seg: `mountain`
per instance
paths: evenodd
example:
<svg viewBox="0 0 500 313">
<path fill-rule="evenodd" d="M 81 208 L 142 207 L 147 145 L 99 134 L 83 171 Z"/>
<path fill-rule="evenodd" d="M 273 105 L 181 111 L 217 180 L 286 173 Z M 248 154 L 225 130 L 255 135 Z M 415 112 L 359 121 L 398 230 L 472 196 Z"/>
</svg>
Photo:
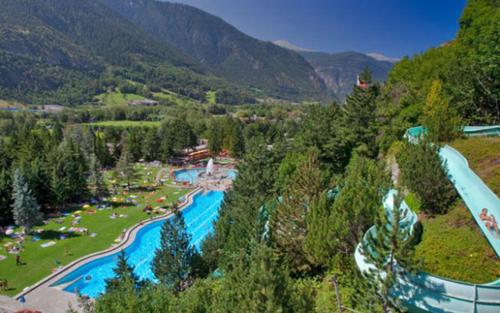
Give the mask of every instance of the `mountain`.
<svg viewBox="0 0 500 313">
<path fill-rule="evenodd" d="M 375 59 L 375 60 L 382 61 L 387 61 L 393 63 L 395 63 L 399 61 L 401 59 L 389 57 L 379 53 L 367 53 L 366 55 L 371 57 Z"/>
<path fill-rule="evenodd" d="M 243 33 L 220 18 L 193 7 L 182 4 L 151 0 L 98 0 L 133 23 L 161 42 L 175 47 L 194 58 L 211 69 L 214 73 L 240 85 L 251 89 L 263 96 L 267 95 L 278 98 L 294 100 L 311 99 L 325 99 L 329 97 L 329 93 L 323 81 L 315 72 L 311 65 L 300 55 L 292 51 L 277 46 L 272 43 L 258 40 Z"/>
<path fill-rule="evenodd" d="M 343 99 L 351 92 L 352 88 L 356 83 L 357 75 L 367 67 L 372 71 L 373 79 L 377 81 L 385 81 L 390 70 L 393 66 L 392 62 L 378 60 L 362 53 L 354 52 L 333 53 L 333 54 L 318 52 L 301 52 L 301 54 L 314 68 L 317 74 L 321 77 L 328 87 L 338 98 Z"/>
<path fill-rule="evenodd" d="M 223 89 L 227 99 L 229 93 L 239 94 L 238 88 L 216 77 L 197 61 L 174 47 L 158 40 L 107 7 L 96 1 L 70 0 L 45 0 L 41 1 L 19 0 L 0 0 L 0 92 L 0 99 L 13 99 L 31 103 L 57 103 L 70 105 L 88 102 L 95 94 L 129 81 L 146 85 L 151 89 L 167 89 L 195 99 L 205 100 L 207 91 Z"/>
<path fill-rule="evenodd" d="M 286 48 L 286 49 L 298 52 L 312 52 L 312 50 L 304 48 L 299 47 L 285 40 L 277 40 L 272 42 L 274 43 L 274 44 L 281 47 Z"/>
</svg>

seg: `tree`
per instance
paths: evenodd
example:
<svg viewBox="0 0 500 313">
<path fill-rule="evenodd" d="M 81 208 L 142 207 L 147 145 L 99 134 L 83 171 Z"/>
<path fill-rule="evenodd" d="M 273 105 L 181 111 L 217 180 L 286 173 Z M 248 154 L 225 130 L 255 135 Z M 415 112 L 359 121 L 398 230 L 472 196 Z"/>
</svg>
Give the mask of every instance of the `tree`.
<svg viewBox="0 0 500 313">
<path fill-rule="evenodd" d="M 187 231 L 184 219 L 181 212 L 177 211 L 172 220 L 166 220 L 161 230 L 161 239 L 160 247 L 156 250 L 153 262 L 153 271 L 156 277 L 161 283 L 177 292 L 181 291 L 185 288 L 184 284 L 187 280 L 191 271 L 191 263 L 195 250 L 190 241 L 190 236 Z"/>
<path fill-rule="evenodd" d="M 153 127 L 152 127 L 146 131 L 146 133 L 143 144 L 142 148 L 143 148 L 142 152 L 145 160 L 148 161 L 153 161 L 158 160 L 159 156 L 160 148 L 160 140 L 158 136 L 158 129 Z"/>
<path fill-rule="evenodd" d="M 331 248 L 330 243 L 324 238 L 328 238 L 330 230 L 329 220 L 331 213 L 333 200 L 329 196 L 328 192 L 323 192 L 320 197 L 320 198 L 311 203 L 308 214 L 306 218 L 307 232 L 304 243 L 304 252 L 308 255 L 311 262 L 318 266 L 322 264 L 325 265 L 329 263 L 332 254 L 330 250 Z"/>
<path fill-rule="evenodd" d="M 450 141 L 459 135 L 460 119 L 456 111 L 451 108 L 449 104 L 449 100 L 442 92 L 442 82 L 436 79 L 432 84 L 431 88 L 427 97 L 422 118 L 422 124 L 428 129 L 428 135 L 427 135 L 432 142 L 445 142 Z"/>
<path fill-rule="evenodd" d="M 11 208 L 12 196 L 12 188 L 11 175 L 6 169 L 0 168 L 0 225 L 8 225 L 12 220 L 12 212 Z"/>
<path fill-rule="evenodd" d="M 306 294 L 304 290 L 294 289 L 293 281 L 289 276 L 286 269 L 280 263 L 278 258 L 272 249 L 262 244 L 256 246 L 248 257 L 244 251 L 234 257 L 232 263 L 232 270 L 226 274 L 223 279 L 221 291 L 219 295 L 215 297 L 215 307 L 211 311 L 222 312 L 311 312 L 313 302 L 310 294 Z"/>
<path fill-rule="evenodd" d="M 293 271 L 300 272 L 308 271 L 312 268 L 311 260 L 304 251 L 304 244 L 307 234 L 307 220 L 310 210 L 310 206 L 314 204 L 319 198 L 322 193 L 327 187 L 327 181 L 320 168 L 319 161 L 314 153 L 310 153 L 307 157 L 298 167 L 289 186 L 288 185 L 282 199 L 278 204 L 277 208 L 271 219 L 272 241 L 275 245 L 278 251 L 288 262 L 291 266 Z"/>
<path fill-rule="evenodd" d="M 358 151 L 358 153 L 362 153 L 370 157 L 375 157 L 377 153 L 376 137 L 378 133 L 378 129 L 376 115 L 376 101 L 380 92 L 377 84 L 371 85 L 366 88 L 355 86 L 352 93 L 347 97 L 345 105 L 343 107 L 343 125 L 346 127 L 353 138 L 354 146 Z M 366 68 L 360 76 L 364 83 L 371 84 L 371 72 Z"/>
<path fill-rule="evenodd" d="M 122 249 L 118 256 L 118 260 L 117 265 L 113 270 L 114 274 L 114 277 L 106 280 L 106 292 L 110 292 L 119 291 L 122 286 L 133 285 L 139 287 L 140 285 L 140 280 L 134 272 L 133 266 L 129 265 L 125 253 Z"/>
<path fill-rule="evenodd" d="M 439 155 L 439 147 L 424 140 L 416 144 L 405 142 L 402 147 L 397 159 L 401 172 L 400 178 L 401 184 L 411 191 L 416 193 L 422 205 L 422 209 L 429 213 L 443 213 L 456 198 L 456 192 L 454 188 L 448 180 L 448 172 L 446 164 L 441 159 Z"/>
<path fill-rule="evenodd" d="M 29 187 L 24 178 L 21 174 L 19 169 L 17 169 L 14 175 L 13 190 L 13 201 L 12 207 L 14 220 L 17 225 L 23 227 L 28 234 L 32 227 L 42 221 L 42 216 L 40 212 L 40 207 L 33 196 Z"/>
<path fill-rule="evenodd" d="M 121 155 L 119 160 L 117 164 L 116 171 L 119 176 L 127 182 L 127 188 L 130 190 L 131 182 L 138 177 L 138 173 L 133 162 L 132 157 L 126 144 L 122 149 Z"/>
<path fill-rule="evenodd" d="M 103 179 L 101 170 L 102 170 L 99 160 L 93 152 L 90 157 L 89 168 L 89 173 L 88 182 L 92 196 L 97 199 L 100 199 L 106 195 L 107 191 L 105 184 Z"/>
<path fill-rule="evenodd" d="M 221 127 L 219 123 L 215 119 L 211 119 L 209 123 L 208 129 L 207 131 L 208 147 L 211 152 L 214 156 L 218 155 L 222 149 L 223 145 L 223 132 Z"/>
<path fill-rule="evenodd" d="M 404 274 L 403 270 L 408 271 L 412 271 L 413 254 L 414 250 L 413 239 L 411 229 L 402 227 L 402 210 L 408 209 L 402 207 L 402 197 L 393 194 L 393 202 L 391 210 L 384 208 L 379 211 L 374 228 L 368 232 L 367 240 L 362 242 L 362 252 L 365 257 L 367 262 L 375 266 L 365 273 L 369 285 L 368 289 L 373 299 L 380 303 L 383 312 L 387 313 L 401 310 L 401 304 L 395 297 L 391 296 L 391 292 L 397 287 L 398 277 Z"/>
<path fill-rule="evenodd" d="M 333 205 L 329 221 L 330 227 L 330 235 L 328 240 L 332 246 L 331 251 L 345 255 L 351 255 L 359 241 L 368 227 L 373 224 L 377 213 L 377 209 L 380 205 L 390 186 L 390 179 L 388 174 L 385 170 L 383 164 L 367 158 L 355 154 L 348 165 L 345 176 L 341 181 L 338 194 Z"/>
</svg>

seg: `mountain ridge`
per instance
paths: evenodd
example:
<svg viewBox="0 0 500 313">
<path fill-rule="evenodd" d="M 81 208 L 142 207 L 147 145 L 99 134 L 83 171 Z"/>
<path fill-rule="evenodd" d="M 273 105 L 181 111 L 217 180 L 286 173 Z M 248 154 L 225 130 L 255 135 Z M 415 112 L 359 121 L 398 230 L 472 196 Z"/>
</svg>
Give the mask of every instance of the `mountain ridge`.
<svg viewBox="0 0 500 313">
<path fill-rule="evenodd" d="M 324 100 L 333 98 L 323 81 L 316 73 L 313 68 L 301 55 L 268 42 L 257 39 L 245 34 L 221 18 L 191 6 L 183 4 L 151 0 L 98 0 L 102 3 L 121 15 L 153 36 L 158 40 L 176 47 L 211 68 L 216 74 L 253 90 L 264 95 L 291 100 L 318 99 Z"/>
</svg>

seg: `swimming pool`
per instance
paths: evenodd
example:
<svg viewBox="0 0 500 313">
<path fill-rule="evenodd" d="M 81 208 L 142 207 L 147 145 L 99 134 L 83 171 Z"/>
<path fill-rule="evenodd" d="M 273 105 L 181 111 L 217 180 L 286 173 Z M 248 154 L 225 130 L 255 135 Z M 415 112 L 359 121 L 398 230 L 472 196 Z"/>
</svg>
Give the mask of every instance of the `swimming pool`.
<svg viewBox="0 0 500 313">
<path fill-rule="evenodd" d="M 197 182 L 200 174 L 205 172 L 207 170 L 204 168 L 194 168 L 190 169 L 184 169 L 178 170 L 174 172 L 175 178 L 176 181 L 181 182 L 187 182 L 192 184 Z M 226 176 L 232 180 L 236 179 L 237 174 L 236 170 L 232 169 L 223 169 L 222 171 Z"/>
<path fill-rule="evenodd" d="M 201 173 L 205 171 L 205 169 L 203 168 L 194 168 L 190 169 L 185 169 L 177 170 L 174 172 L 175 178 L 176 181 L 181 182 L 195 183 L 197 181 L 198 177 Z"/>
<path fill-rule="evenodd" d="M 105 291 L 106 280 L 114 276 L 113 269 L 115 268 L 119 252 L 97 259 L 81 266 L 71 272 L 56 282 L 51 286 L 56 286 L 68 284 L 63 290 L 74 293 L 77 290 L 82 294 L 92 298 L 96 298 Z M 205 193 L 199 193 L 194 196 L 192 204 L 185 208 L 182 213 L 186 221 L 187 229 L 191 236 L 191 242 L 199 251 L 202 240 L 213 230 L 213 223 L 217 218 L 218 214 L 218 210 L 223 200 L 223 192 L 217 191 L 212 191 Z M 135 272 L 140 279 L 144 279 L 156 282 L 151 266 L 156 249 L 160 246 L 160 231 L 165 220 L 161 220 L 147 225 L 139 230 L 133 243 L 125 249 L 126 256 L 130 265 L 134 266 Z"/>
</svg>

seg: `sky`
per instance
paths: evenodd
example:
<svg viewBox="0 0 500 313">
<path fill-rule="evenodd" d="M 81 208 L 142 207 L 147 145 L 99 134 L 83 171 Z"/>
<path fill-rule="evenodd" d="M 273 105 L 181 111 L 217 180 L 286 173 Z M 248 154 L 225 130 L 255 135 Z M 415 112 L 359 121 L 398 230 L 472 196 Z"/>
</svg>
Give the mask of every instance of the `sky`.
<svg viewBox="0 0 500 313">
<path fill-rule="evenodd" d="M 222 18 L 245 33 L 259 39 L 268 41 L 285 40 L 297 46 L 308 49 L 325 52 L 357 51 L 367 53 L 381 53 L 387 56 L 396 58 L 421 52 L 453 39 L 459 27 L 458 21 L 467 0 L 169 0 L 187 4 L 197 7 Z"/>
</svg>

